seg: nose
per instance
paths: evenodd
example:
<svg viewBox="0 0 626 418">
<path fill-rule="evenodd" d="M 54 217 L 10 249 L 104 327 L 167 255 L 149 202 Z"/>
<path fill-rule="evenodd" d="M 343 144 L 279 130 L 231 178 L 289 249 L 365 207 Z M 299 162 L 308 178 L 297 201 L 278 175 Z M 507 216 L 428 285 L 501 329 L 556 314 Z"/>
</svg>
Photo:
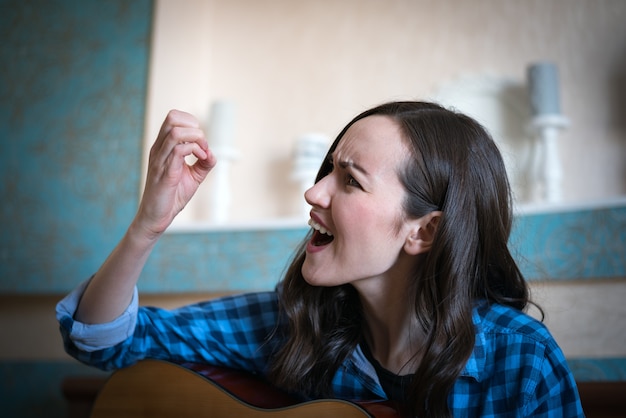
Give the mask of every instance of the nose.
<svg viewBox="0 0 626 418">
<path fill-rule="evenodd" d="M 316 183 L 304 193 L 305 201 L 310 205 L 314 207 L 327 208 L 330 206 L 331 199 L 330 180 L 330 175 L 324 177 Z"/>
</svg>

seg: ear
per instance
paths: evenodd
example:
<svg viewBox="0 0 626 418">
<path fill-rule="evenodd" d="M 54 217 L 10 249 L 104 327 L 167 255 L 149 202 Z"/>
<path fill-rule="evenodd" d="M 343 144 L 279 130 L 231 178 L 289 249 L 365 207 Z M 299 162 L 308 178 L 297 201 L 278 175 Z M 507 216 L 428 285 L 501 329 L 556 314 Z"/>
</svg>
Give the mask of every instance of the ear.
<svg viewBox="0 0 626 418">
<path fill-rule="evenodd" d="M 411 226 L 404 245 L 405 252 L 411 255 L 417 255 L 429 251 L 432 246 L 436 231 L 443 214 L 441 211 L 433 211 L 415 220 L 411 221 Z"/>
</svg>

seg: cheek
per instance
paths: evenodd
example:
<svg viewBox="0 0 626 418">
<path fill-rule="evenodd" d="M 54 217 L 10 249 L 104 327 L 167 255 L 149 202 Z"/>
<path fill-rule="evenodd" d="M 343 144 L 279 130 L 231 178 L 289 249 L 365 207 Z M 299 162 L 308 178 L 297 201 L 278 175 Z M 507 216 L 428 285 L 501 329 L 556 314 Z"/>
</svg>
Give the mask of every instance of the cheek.
<svg viewBox="0 0 626 418">
<path fill-rule="evenodd" d="M 340 235 L 350 236 L 359 235 L 367 235 L 369 231 L 376 227 L 380 220 L 375 211 L 372 210 L 372 205 L 363 202 L 353 203 L 349 205 L 335 205 L 333 217 L 336 226 Z"/>
<path fill-rule="evenodd" d="M 375 210 L 370 206 L 355 207 L 344 215 L 344 234 L 358 241 L 359 246 L 365 246 L 372 245 L 381 247 L 390 243 L 397 241 L 400 234 L 401 227 L 398 214 L 389 210 Z"/>
</svg>

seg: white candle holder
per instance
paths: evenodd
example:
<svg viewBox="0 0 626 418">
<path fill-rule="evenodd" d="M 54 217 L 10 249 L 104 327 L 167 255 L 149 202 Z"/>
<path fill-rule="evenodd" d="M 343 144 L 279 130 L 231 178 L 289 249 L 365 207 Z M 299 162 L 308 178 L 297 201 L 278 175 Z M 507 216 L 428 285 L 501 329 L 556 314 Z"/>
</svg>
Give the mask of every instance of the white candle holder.
<svg viewBox="0 0 626 418">
<path fill-rule="evenodd" d="M 537 166 L 538 172 L 535 180 L 538 187 L 539 200 L 551 203 L 561 202 L 562 198 L 562 168 L 559 153 L 558 141 L 560 132 L 564 129 L 569 126 L 569 119 L 559 114 L 545 114 L 534 116 L 530 123 L 531 132 L 535 135 L 538 140 L 538 151 L 536 154 L 539 159 Z"/>
</svg>

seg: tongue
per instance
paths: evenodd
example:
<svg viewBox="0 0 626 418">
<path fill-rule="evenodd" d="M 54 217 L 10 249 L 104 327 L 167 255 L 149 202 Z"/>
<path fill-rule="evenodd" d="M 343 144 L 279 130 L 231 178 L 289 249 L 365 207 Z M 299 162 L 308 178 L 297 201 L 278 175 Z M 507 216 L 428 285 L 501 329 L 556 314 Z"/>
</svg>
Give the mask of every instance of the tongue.
<svg viewBox="0 0 626 418">
<path fill-rule="evenodd" d="M 312 238 L 312 244 L 315 246 L 323 246 L 328 244 L 333 241 L 334 237 L 329 235 L 320 233 L 319 231 L 315 231 L 315 232 Z"/>
</svg>

